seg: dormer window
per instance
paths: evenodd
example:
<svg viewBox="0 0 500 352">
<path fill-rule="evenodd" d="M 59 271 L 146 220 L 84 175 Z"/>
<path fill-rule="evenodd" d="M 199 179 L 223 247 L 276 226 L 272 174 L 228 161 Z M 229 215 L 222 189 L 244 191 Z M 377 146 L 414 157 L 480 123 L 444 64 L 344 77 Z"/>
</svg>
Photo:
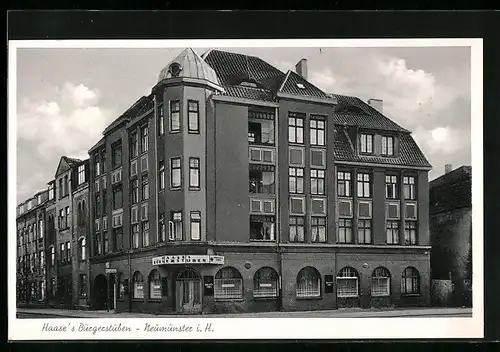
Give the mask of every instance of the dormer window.
<svg viewBox="0 0 500 352">
<path fill-rule="evenodd" d="M 394 154 L 394 137 L 390 136 L 382 136 L 382 149 L 381 154 L 385 156 L 393 156 Z"/>
<path fill-rule="evenodd" d="M 303 89 L 305 89 L 305 87 L 302 83 L 298 83 L 296 84 L 298 88 Z"/>
<path fill-rule="evenodd" d="M 360 152 L 363 153 L 373 153 L 373 135 L 371 134 L 364 134 L 364 133 L 360 135 Z"/>
<path fill-rule="evenodd" d="M 256 88 L 258 88 L 258 85 L 254 82 L 247 81 L 243 81 L 239 83 L 240 86 Z"/>
<path fill-rule="evenodd" d="M 171 64 L 169 68 L 169 71 L 172 77 L 178 77 L 180 73 L 182 70 L 182 68 L 179 63 L 174 62 L 174 63 Z"/>
</svg>

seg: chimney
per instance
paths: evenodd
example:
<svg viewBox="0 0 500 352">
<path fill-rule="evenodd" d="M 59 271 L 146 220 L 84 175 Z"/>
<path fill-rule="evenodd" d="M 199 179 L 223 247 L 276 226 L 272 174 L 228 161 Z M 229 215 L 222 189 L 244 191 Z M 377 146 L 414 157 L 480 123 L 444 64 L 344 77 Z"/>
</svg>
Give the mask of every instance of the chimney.
<svg viewBox="0 0 500 352">
<path fill-rule="evenodd" d="M 302 59 L 296 64 L 295 69 L 296 69 L 296 73 L 303 77 L 303 78 L 307 80 L 307 59 L 303 58 L 305 59 Z"/>
<path fill-rule="evenodd" d="M 445 174 L 446 174 L 452 171 L 452 164 L 446 164 L 445 167 Z"/>
<path fill-rule="evenodd" d="M 379 99 L 373 99 L 373 98 L 368 100 L 368 104 L 378 111 L 382 114 L 383 114 L 383 100 Z"/>
</svg>

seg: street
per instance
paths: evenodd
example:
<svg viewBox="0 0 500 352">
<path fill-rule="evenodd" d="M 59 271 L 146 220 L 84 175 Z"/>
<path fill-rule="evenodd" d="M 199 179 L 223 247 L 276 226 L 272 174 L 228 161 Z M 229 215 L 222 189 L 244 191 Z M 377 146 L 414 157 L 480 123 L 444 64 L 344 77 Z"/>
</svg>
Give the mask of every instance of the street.
<svg viewBox="0 0 500 352">
<path fill-rule="evenodd" d="M 213 314 L 191 315 L 157 315 L 141 313 L 119 313 L 103 311 L 85 311 L 54 309 L 17 309 L 17 318 L 22 319 L 32 319 L 75 318 L 181 318 L 287 318 L 350 318 L 417 317 L 472 317 L 472 308 L 421 308 L 399 309 L 376 310 L 351 308 L 347 309 L 316 311 L 280 312 L 245 313 L 237 314 Z"/>
</svg>

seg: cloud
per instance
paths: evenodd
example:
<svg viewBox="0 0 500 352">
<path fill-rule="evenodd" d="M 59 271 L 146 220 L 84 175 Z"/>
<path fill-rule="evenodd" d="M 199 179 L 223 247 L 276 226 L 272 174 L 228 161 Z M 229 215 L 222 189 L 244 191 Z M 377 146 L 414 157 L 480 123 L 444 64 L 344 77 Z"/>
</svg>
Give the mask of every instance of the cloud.
<svg viewBox="0 0 500 352">
<path fill-rule="evenodd" d="M 93 91 L 84 85 L 80 84 L 76 86 L 70 83 L 67 83 L 64 88 L 64 91 L 69 93 L 71 99 L 75 106 L 80 107 L 84 106 L 88 103 L 92 102 L 96 99 L 98 95 L 98 91 Z"/>
</svg>

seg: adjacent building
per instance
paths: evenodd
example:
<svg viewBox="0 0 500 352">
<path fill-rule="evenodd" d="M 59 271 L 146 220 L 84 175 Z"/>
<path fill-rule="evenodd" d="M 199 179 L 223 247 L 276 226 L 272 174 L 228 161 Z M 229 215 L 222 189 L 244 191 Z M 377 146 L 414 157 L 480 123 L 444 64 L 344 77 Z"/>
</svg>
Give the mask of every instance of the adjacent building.
<svg viewBox="0 0 500 352">
<path fill-rule="evenodd" d="M 451 280 L 452 288 L 449 297 L 435 297 L 444 300 L 449 304 L 463 306 L 472 306 L 472 171 L 471 166 L 462 166 L 452 171 L 451 165 L 446 165 L 445 174 L 430 182 L 430 227 L 432 251 L 431 258 L 432 280 Z"/>
<path fill-rule="evenodd" d="M 301 60 L 294 71 L 284 73 L 257 57 L 211 49 L 201 56 L 187 48 L 160 72 L 157 83 L 148 96 L 142 97 L 105 129 L 101 140 L 89 150 L 88 185 L 81 188 L 88 215 L 85 226 L 71 234 L 59 230 L 54 248 L 56 257 L 63 258 L 68 252 L 63 242 L 85 239 L 87 265 L 75 265 L 63 272 L 62 268 L 55 270 L 60 278 L 71 272 L 73 287 L 80 287 L 75 279 L 86 275 L 88 302 L 94 309 L 163 313 L 199 313 L 331 309 L 350 306 L 363 307 L 429 305 L 430 282 L 428 172 L 431 167 L 407 130 L 383 115 L 383 101 L 374 99 L 366 103 L 358 98 L 326 93 L 307 80 L 307 60 Z M 76 201 L 64 204 L 58 199 L 50 210 L 56 214 Z M 65 171 L 56 173 L 55 186 L 59 182 Z"/>
</svg>

